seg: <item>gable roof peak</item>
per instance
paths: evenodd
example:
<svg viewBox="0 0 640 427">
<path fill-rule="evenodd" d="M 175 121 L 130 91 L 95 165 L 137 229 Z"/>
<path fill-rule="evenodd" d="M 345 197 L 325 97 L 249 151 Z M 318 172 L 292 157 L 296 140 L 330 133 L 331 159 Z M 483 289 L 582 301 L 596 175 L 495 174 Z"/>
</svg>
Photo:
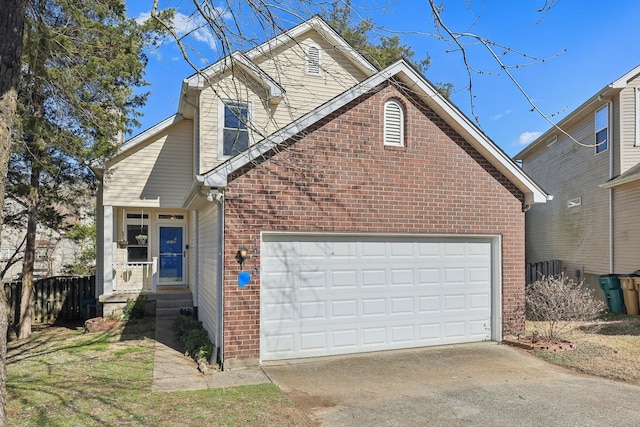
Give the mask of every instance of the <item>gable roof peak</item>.
<svg viewBox="0 0 640 427">
<path fill-rule="evenodd" d="M 342 52 L 346 57 L 350 58 L 351 62 L 367 75 L 372 75 L 378 70 L 350 45 L 327 23 L 318 14 L 311 18 L 286 31 L 243 53 L 239 51 L 235 51 L 214 63 L 184 79 L 182 89 L 183 93 L 190 88 L 202 89 L 208 78 L 223 71 L 239 58 L 244 58 L 247 62 L 251 62 L 260 56 L 265 54 L 284 44 L 293 40 L 294 41 L 310 30 L 314 30 L 335 48 Z"/>
</svg>

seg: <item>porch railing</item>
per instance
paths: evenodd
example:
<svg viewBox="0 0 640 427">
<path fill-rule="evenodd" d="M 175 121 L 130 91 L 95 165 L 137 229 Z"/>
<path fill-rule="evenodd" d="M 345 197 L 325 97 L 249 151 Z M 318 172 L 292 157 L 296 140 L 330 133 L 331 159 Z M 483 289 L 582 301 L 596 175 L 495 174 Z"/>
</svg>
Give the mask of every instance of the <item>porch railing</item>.
<svg viewBox="0 0 640 427">
<path fill-rule="evenodd" d="M 158 277 L 158 261 L 157 257 L 153 257 L 151 262 L 138 262 L 116 263 L 113 264 L 114 277 L 113 282 L 113 293 L 134 293 L 147 292 L 156 293 Z"/>
</svg>

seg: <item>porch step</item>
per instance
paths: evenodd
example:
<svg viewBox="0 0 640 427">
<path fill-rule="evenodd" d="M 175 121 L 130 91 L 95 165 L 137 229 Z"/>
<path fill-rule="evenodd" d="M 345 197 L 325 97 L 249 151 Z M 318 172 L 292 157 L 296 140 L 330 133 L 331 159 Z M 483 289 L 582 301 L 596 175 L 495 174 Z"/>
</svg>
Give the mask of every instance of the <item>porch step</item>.
<svg viewBox="0 0 640 427">
<path fill-rule="evenodd" d="M 193 303 L 192 294 L 189 292 L 180 292 L 182 293 L 159 294 L 156 295 L 156 319 L 162 318 L 163 319 L 175 319 L 180 313 L 180 309 L 188 309 L 193 310 Z"/>
</svg>

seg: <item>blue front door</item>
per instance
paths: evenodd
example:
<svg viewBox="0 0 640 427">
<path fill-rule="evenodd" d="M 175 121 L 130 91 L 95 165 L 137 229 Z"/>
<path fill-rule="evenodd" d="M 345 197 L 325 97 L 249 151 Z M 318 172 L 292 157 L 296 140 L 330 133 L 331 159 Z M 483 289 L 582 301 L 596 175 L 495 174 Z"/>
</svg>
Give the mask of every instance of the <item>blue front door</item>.
<svg viewBox="0 0 640 427">
<path fill-rule="evenodd" d="M 159 280 L 160 284 L 181 284 L 185 283 L 184 276 L 185 254 L 184 239 L 184 226 L 165 226 L 161 225 L 159 228 Z"/>
</svg>

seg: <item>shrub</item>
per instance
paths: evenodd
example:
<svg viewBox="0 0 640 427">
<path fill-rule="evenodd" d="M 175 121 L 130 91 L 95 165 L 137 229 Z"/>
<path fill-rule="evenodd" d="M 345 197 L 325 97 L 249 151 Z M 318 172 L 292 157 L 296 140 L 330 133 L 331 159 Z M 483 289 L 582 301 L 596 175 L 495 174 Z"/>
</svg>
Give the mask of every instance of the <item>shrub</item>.
<svg viewBox="0 0 640 427">
<path fill-rule="evenodd" d="M 558 277 L 550 276 L 544 277 L 540 280 L 527 285 L 525 297 L 526 320 L 541 321 L 543 326 L 541 327 L 540 336 L 546 339 L 558 339 L 564 329 L 568 326 L 568 322 L 594 320 L 605 308 L 604 303 L 596 298 L 591 290 L 584 287 L 583 283 L 579 283 L 562 275 Z"/>
<path fill-rule="evenodd" d="M 147 300 L 145 296 L 140 295 L 134 300 L 132 299 L 128 299 L 124 308 L 123 309 L 122 320 L 138 319 L 142 319 L 145 315 L 146 311 L 146 306 Z"/>
<path fill-rule="evenodd" d="M 198 364 L 201 371 L 205 363 L 207 366 L 212 356 L 214 347 L 209 338 L 207 332 L 203 327 L 201 322 L 194 318 L 186 315 L 180 315 L 176 320 L 176 329 L 180 340 L 184 345 L 186 355 L 194 359 Z"/>
</svg>

